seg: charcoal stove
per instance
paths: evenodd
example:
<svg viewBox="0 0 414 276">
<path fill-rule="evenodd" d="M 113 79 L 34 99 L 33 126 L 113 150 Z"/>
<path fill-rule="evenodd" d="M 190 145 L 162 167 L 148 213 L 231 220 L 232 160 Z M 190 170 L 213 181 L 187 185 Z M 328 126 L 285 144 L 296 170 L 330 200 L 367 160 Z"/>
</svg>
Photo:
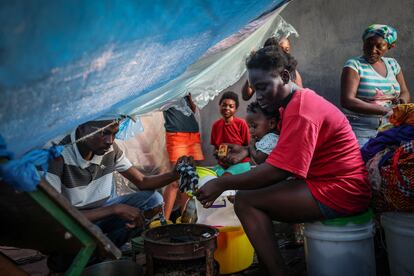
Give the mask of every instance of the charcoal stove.
<svg viewBox="0 0 414 276">
<path fill-rule="evenodd" d="M 154 275 L 154 271 L 161 261 L 182 263 L 184 261 L 195 262 L 193 261 L 202 259 L 205 266 L 205 276 L 211 276 L 215 275 L 215 268 L 214 253 L 217 243 L 218 230 L 210 226 L 198 224 L 174 224 L 172 225 L 166 225 L 147 230 L 143 233 L 144 241 L 144 248 L 146 256 L 146 275 L 150 276 Z"/>
</svg>

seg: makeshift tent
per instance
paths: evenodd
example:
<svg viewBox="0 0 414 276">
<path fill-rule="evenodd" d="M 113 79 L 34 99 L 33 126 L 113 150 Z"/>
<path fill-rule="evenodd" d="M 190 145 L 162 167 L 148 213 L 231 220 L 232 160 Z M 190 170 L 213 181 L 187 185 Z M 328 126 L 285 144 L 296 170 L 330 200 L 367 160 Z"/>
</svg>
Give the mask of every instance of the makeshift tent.
<svg viewBox="0 0 414 276">
<path fill-rule="evenodd" d="M 271 10 L 285 1 L 280 0 L 224 1 L 211 0 L 179 1 L 136 1 L 132 0 L 116 1 L 3 1 L 0 5 L 0 46 L 1 52 L 0 75 L 0 86 L 2 97 L 0 104 L 0 131 L 9 149 L 18 156 L 31 149 L 42 146 L 45 142 L 72 129 L 79 124 L 111 113 L 127 115 L 131 112 L 142 113 L 150 111 L 185 93 L 182 89 L 159 95 L 158 89 L 179 76 L 212 46 L 240 29 L 250 21 L 260 16 L 263 12 Z"/>
<path fill-rule="evenodd" d="M 295 32 L 277 15 L 288 1 L 257 0 L 253 1 L 193 1 L 189 2 L 161 1 L 139 1 L 126 0 L 122 2 L 44 1 L 40 3 L 19 1 L 1 3 L 0 47 L 2 55 L 0 66 L 0 88 L 3 99 L 0 103 L 0 133 L 4 138 L 7 148 L 18 157 L 34 148 L 39 148 L 52 138 L 69 132 L 81 123 L 98 118 L 116 118 L 140 115 L 173 105 L 180 109 L 179 99 L 190 91 L 197 106 L 203 107 L 221 91 L 236 82 L 245 71 L 244 60 L 251 50 L 262 45 L 266 38 L 278 31 L 283 35 Z M 121 126 L 123 138 L 134 135 L 136 129 L 142 130 L 141 125 L 128 119 Z M 24 162 L 32 161 L 45 154 L 50 155 L 60 150 L 31 154 Z"/>
</svg>

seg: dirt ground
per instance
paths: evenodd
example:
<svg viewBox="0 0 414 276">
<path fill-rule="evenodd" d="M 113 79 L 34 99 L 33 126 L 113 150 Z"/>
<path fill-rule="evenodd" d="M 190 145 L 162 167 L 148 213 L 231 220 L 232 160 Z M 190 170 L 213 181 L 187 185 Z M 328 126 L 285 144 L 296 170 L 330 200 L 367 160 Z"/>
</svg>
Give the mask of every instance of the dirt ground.
<svg viewBox="0 0 414 276">
<path fill-rule="evenodd" d="M 275 223 L 275 234 L 279 241 L 279 247 L 292 276 L 306 276 L 306 265 L 304 248 L 302 244 L 296 242 L 298 236 L 294 234 L 293 225 L 281 223 Z M 0 253 L 7 256 L 17 264 L 19 268 L 31 275 L 50 275 L 46 263 L 46 257 L 37 251 L 26 249 L 20 249 L 0 246 Z M 389 276 L 389 271 L 386 252 L 383 248 L 383 243 L 381 235 L 376 235 L 375 239 L 376 247 L 376 254 L 377 276 Z M 254 275 L 263 275 L 255 256 L 253 263 L 248 269 L 231 275 L 233 276 Z M 192 273 L 187 273 L 179 272 L 175 271 L 161 272 L 155 275 L 173 276 L 178 275 L 200 275 L 200 272 Z M 145 255 L 142 250 L 136 250 L 136 261 L 145 268 Z M 127 249 L 123 252 L 126 259 L 132 259 L 133 255 L 130 249 Z M 2 276 L 1 269 L 0 270 L 0 276 Z"/>
</svg>

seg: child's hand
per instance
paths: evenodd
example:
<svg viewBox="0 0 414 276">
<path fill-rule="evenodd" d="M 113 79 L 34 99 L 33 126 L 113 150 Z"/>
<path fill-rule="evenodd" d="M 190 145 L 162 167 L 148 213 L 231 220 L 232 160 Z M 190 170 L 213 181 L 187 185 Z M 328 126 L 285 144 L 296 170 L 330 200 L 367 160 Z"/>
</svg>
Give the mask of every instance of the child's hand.
<svg viewBox="0 0 414 276">
<path fill-rule="evenodd" d="M 239 163 L 245 158 L 249 156 L 249 151 L 247 147 L 242 146 L 233 144 L 230 144 L 228 145 L 229 151 L 226 158 L 226 162 L 229 164 L 235 164 Z"/>
<path fill-rule="evenodd" d="M 228 152 L 228 145 L 224 144 L 222 144 L 219 146 L 218 153 L 218 157 L 222 159 L 226 157 Z"/>
<path fill-rule="evenodd" d="M 213 152 L 213 156 L 214 156 L 216 160 L 219 160 L 218 153 L 218 149 L 215 149 L 214 154 Z"/>
</svg>

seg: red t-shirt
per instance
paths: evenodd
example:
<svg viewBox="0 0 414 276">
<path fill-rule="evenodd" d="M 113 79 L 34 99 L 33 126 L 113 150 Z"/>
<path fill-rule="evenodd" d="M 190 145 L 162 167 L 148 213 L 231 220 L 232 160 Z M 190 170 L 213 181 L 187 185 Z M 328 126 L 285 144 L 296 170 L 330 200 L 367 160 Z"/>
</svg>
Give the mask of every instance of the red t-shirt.
<svg viewBox="0 0 414 276">
<path fill-rule="evenodd" d="M 310 89 L 302 89 L 295 93 L 285 109 L 281 108 L 281 129 L 280 138 L 277 145 L 266 160 L 268 164 L 290 172 L 305 180 L 313 196 L 321 203 L 341 213 L 349 214 L 365 210 L 368 206 L 371 196 L 371 188 L 368 182 L 366 169 L 359 148 L 357 140 L 347 119 L 339 109 Z"/>
<path fill-rule="evenodd" d="M 245 120 L 235 117 L 234 117 L 232 121 L 228 124 L 225 123 L 224 119 L 219 119 L 213 124 L 212 129 L 210 143 L 212 145 L 217 149 L 221 144 L 226 143 L 240 145 L 245 146 L 249 145 L 250 141 L 250 137 L 249 128 Z M 248 158 L 246 158 L 241 161 L 244 162 L 248 162 L 251 160 Z"/>
</svg>

